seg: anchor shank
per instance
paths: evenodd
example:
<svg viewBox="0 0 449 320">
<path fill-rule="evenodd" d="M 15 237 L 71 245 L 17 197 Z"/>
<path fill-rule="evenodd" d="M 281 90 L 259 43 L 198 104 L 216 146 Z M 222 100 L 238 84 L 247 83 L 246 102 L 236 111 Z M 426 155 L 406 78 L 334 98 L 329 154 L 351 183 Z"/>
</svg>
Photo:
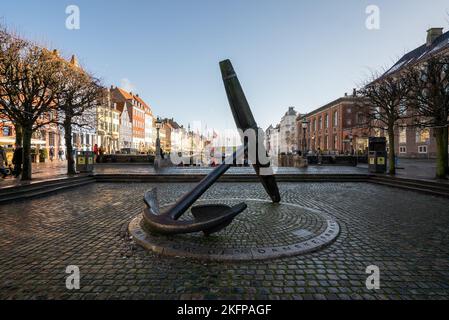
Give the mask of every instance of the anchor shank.
<svg viewBox="0 0 449 320">
<path fill-rule="evenodd" d="M 242 146 L 235 152 L 234 152 L 232 156 L 227 158 L 224 163 L 223 163 L 206 176 L 202 181 L 188 193 L 178 200 L 174 206 L 170 208 L 167 213 L 172 219 L 177 220 L 211 187 L 231 166 L 233 159 L 238 159 L 242 157 L 244 153 L 248 146 Z"/>
</svg>

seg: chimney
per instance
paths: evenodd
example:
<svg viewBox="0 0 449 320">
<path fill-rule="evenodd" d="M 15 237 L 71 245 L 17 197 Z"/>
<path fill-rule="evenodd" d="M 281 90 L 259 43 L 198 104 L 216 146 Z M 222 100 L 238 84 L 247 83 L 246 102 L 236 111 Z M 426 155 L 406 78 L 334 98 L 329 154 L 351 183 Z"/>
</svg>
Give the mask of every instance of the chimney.
<svg viewBox="0 0 449 320">
<path fill-rule="evenodd" d="M 427 31 L 427 39 L 426 46 L 429 47 L 430 47 L 437 38 L 443 34 L 443 28 L 432 28 L 428 30 Z"/>
<path fill-rule="evenodd" d="M 54 48 L 53 53 L 55 56 L 59 56 L 59 52 L 56 48 L 55 50 Z"/>
<path fill-rule="evenodd" d="M 348 93 L 346 92 L 344 95 L 344 97 L 348 97 Z"/>
</svg>

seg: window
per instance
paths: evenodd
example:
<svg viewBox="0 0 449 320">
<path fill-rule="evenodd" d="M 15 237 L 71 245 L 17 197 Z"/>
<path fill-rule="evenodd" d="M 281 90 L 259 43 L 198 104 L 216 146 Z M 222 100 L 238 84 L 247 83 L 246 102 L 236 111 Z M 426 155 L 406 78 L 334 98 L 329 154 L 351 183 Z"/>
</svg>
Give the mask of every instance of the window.
<svg viewBox="0 0 449 320">
<path fill-rule="evenodd" d="M 334 127 L 338 127 L 338 111 L 335 111 L 334 114 L 333 119 L 334 123 Z"/>
<path fill-rule="evenodd" d="M 360 112 L 358 113 L 357 114 L 357 119 L 356 121 L 358 125 L 362 125 L 365 124 L 366 120 L 365 118 L 365 114 L 361 112 Z"/>
<path fill-rule="evenodd" d="M 336 150 L 337 150 L 338 140 L 338 136 L 336 135 L 334 135 L 333 149 Z"/>
<path fill-rule="evenodd" d="M 329 136 L 325 136 L 325 140 L 324 145 L 325 143 L 324 148 L 325 150 L 329 150 L 328 137 Z"/>
<path fill-rule="evenodd" d="M 375 128 L 374 131 L 374 136 L 377 137 L 381 137 L 381 129 L 379 128 Z"/>
<path fill-rule="evenodd" d="M 402 101 L 399 106 L 399 113 L 401 116 L 405 116 L 407 112 L 407 106 L 404 101 Z"/>
<path fill-rule="evenodd" d="M 8 126 L 4 126 L 2 132 L 3 130 L 3 136 L 10 136 L 11 134 L 11 128 Z"/>
<path fill-rule="evenodd" d="M 407 153 L 407 150 L 405 146 L 400 146 L 399 148 L 399 152 L 400 154 L 404 154 Z"/>
<path fill-rule="evenodd" d="M 406 127 L 401 127 L 399 130 L 399 143 L 402 144 L 406 144 L 407 142 L 407 137 L 406 135 L 407 131 Z"/>
<path fill-rule="evenodd" d="M 51 146 L 55 146 L 55 133 L 53 132 L 49 132 L 49 145 Z"/>
<path fill-rule="evenodd" d="M 430 140 L 430 130 L 426 128 L 427 129 L 420 129 L 418 128 L 416 132 L 416 143 L 428 143 Z"/>
<path fill-rule="evenodd" d="M 329 126 L 329 116 L 327 113 L 325 116 L 325 128 L 328 128 Z"/>
<path fill-rule="evenodd" d="M 322 118 L 320 115 L 319 120 L 319 122 L 318 127 L 319 125 L 319 130 L 323 129 L 322 128 Z"/>
<path fill-rule="evenodd" d="M 423 154 L 427 154 L 427 146 L 419 146 L 418 149 L 418 153 Z"/>
</svg>

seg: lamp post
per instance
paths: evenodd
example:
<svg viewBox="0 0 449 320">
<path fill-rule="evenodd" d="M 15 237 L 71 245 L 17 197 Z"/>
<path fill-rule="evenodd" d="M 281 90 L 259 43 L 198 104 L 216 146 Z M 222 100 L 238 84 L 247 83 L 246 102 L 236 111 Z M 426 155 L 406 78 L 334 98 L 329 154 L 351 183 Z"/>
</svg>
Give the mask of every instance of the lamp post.
<svg viewBox="0 0 449 320">
<path fill-rule="evenodd" d="M 157 138 L 156 139 L 156 159 L 160 159 L 161 155 L 160 135 L 160 130 L 162 126 L 162 122 L 160 118 L 158 117 L 156 121 Z"/>
<path fill-rule="evenodd" d="M 306 133 L 308 126 L 308 122 L 306 117 L 304 117 L 302 122 L 303 136 L 303 156 L 306 157 L 307 149 Z"/>
<path fill-rule="evenodd" d="M 190 124 L 188 130 L 191 141 L 190 150 L 190 165 L 193 166 L 194 162 L 193 156 L 194 154 L 194 150 L 193 152 L 194 146 L 194 135 L 193 131 L 190 130 Z"/>
<path fill-rule="evenodd" d="M 349 135 L 349 136 L 351 151 L 350 149 L 351 155 L 355 155 L 352 153 L 354 152 L 353 139 L 352 128 Z"/>
</svg>

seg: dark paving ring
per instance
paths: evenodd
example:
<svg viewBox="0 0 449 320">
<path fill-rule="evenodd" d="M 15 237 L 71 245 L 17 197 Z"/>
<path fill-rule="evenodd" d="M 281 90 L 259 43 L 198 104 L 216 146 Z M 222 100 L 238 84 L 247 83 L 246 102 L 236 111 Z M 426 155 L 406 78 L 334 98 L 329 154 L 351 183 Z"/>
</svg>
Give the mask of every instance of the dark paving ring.
<svg viewBox="0 0 449 320">
<path fill-rule="evenodd" d="M 215 204 L 219 203 L 231 206 L 243 201 L 248 204 L 248 209 L 236 218 L 235 222 L 219 233 L 207 238 L 201 233 L 171 236 L 156 235 L 151 233 L 143 227 L 141 214 L 134 218 L 129 225 L 129 233 L 137 243 L 147 249 L 163 255 L 192 258 L 203 260 L 224 261 L 246 261 L 272 259 L 300 255 L 317 251 L 333 243 L 339 235 L 340 229 L 339 225 L 329 214 L 295 204 L 285 203 L 274 204 L 270 201 L 251 199 L 215 199 L 211 200 L 199 200 L 196 204 Z M 189 210 L 182 219 L 192 219 L 191 214 Z"/>
</svg>

